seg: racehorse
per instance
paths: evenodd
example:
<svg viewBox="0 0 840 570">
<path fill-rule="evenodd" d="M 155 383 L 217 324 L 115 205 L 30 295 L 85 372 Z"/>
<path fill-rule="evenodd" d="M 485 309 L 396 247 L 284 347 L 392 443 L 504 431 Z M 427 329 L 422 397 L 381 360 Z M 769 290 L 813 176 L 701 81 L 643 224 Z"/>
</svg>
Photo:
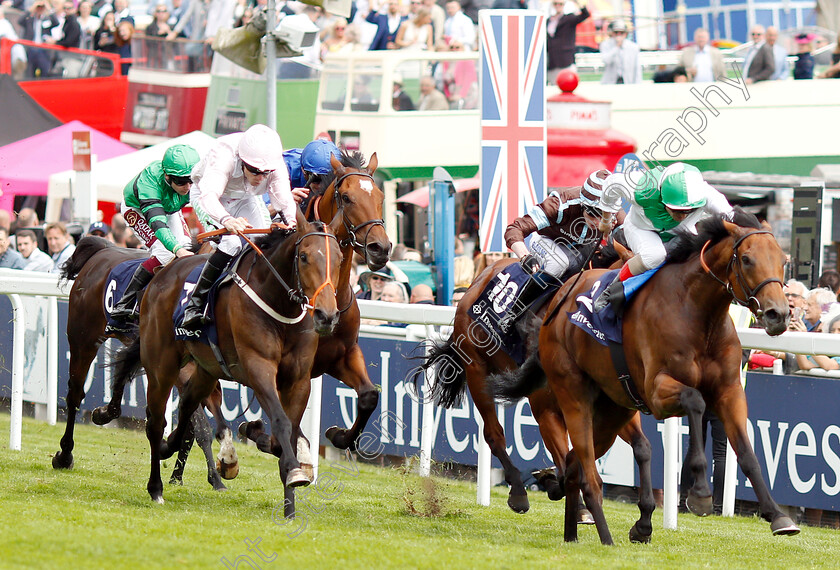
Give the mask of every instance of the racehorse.
<svg viewBox="0 0 840 570">
<path fill-rule="evenodd" d="M 293 444 L 300 436 L 300 423 L 309 395 L 310 373 L 319 335 L 330 334 L 339 320 L 334 287 L 338 279 L 341 254 L 331 228 L 321 223 L 309 224 L 298 210 L 296 230 L 291 235 L 283 231 L 274 231 L 243 254 L 232 275 L 237 286 L 222 286 L 217 292 L 214 316 L 221 362 L 209 346 L 199 341 L 176 340 L 172 316 L 187 277 L 204 259 L 200 256 L 176 259 L 154 277 L 141 304 L 140 336 L 119 353 L 123 372 L 137 371 L 142 363 L 149 379 L 147 394 L 147 435 L 151 449 L 151 469 L 147 489 L 154 502 L 163 503 L 163 489 L 160 477 L 160 462 L 180 449 L 187 431 L 188 421 L 200 402 L 214 390 L 218 379 L 230 374 L 234 380 L 252 389 L 259 404 L 269 417 L 272 435 L 249 433 L 261 450 L 276 455 L 288 498 L 294 487 L 309 484 L 310 479 L 300 467 Z M 190 359 L 196 367 L 181 396 L 178 426 L 166 440 L 162 440 L 166 401 L 180 369 Z"/>
<path fill-rule="evenodd" d="M 60 443 L 61 449 L 52 459 L 53 468 L 73 468 L 74 431 L 76 416 L 81 402 L 85 395 L 84 386 L 90 366 L 104 340 L 109 337 L 116 338 L 125 344 L 130 343 L 134 336 L 130 333 L 105 334 L 106 316 L 103 307 L 108 277 L 112 269 L 124 261 L 148 257 L 147 252 L 117 247 L 107 240 L 94 236 L 87 236 L 80 240 L 75 252 L 62 269 L 61 280 L 76 279 L 69 296 L 67 336 L 70 352 L 66 429 Z M 220 393 L 204 402 L 217 420 L 216 438 L 223 444 L 219 455 L 225 478 L 233 478 L 238 471 L 238 463 L 232 443 L 232 434 L 220 412 Z M 209 424 L 202 411 L 191 420 L 196 438 L 204 451 L 208 467 L 208 482 L 217 490 L 226 489 L 213 460 Z M 92 419 L 95 424 L 103 425 L 120 416 L 120 403 L 123 393 L 124 383 L 115 383 L 114 394 L 110 403 L 93 411 Z M 183 464 L 179 463 L 171 482 L 179 482 Z"/>
<path fill-rule="evenodd" d="M 740 381 L 741 345 L 727 310 L 732 300 L 749 307 L 770 336 L 785 332 L 790 313 L 782 288 L 785 256 L 766 224 L 760 224 L 755 217 L 736 208 L 732 223 L 716 216 L 698 224 L 697 235 L 682 235 L 665 263 L 626 305 L 622 327 L 623 348 L 631 378 L 627 389 L 620 382 L 608 349 L 561 314 L 575 312 L 577 298 L 599 287 L 603 271 L 588 271 L 577 285 L 569 283 L 553 299 L 547 311 L 558 313 L 558 318 L 547 320 L 539 330 L 539 347 L 519 370 L 490 378 L 488 383 L 496 397 L 518 398 L 547 383 L 567 425 L 573 447 L 567 459 L 566 486 L 567 499 L 564 532 L 566 542 L 578 539 L 574 516 L 580 489 L 593 516 L 602 544 L 613 544 L 602 508 L 602 484 L 594 461 L 608 450 L 620 429 L 638 413 L 634 401 L 640 400 L 656 419 L 687 415 L 691 432 L 687 462 L 696 480 L 688 496 L 688 508 L 700 516 L 712 513 L 712 500 L 707 479 L 700 424 L 706 405 L 711 406 L 724 424 L 727 436 L 737 455 L 739 465 L 755 489 L 762 517 L 770 522 L 773 534 L 795 534 L 800 531 L 771 498 L 746 431 L 747 409 L 745 394 Z"/>
<path fill-rule="evenodd" d="M 469 312 L 489 283 L 499 272 L 516 261 L 506 258 L 497 262 L 483 271 L 474 281 L 458 305 L 451 335 L 446 341 L 433 345 L 422 366 L 423 370 L 436 367 L 436 378 L 431 395 L 436 404 L 446 407 L 457 405 L 468 388 L 484 424 L 483 436 L 493 454 L 502 464 L 506 480 L 510 487 L 508 505 L 514 512 L 523 513 L 529 509 L 529 500 L 519 469 L 514 466 L 507 452 L 504 432 L 497 415 L 496 405 L 485 384 L 488 375 L 517 369 L 517 365 L 485 328 L 471 318 Z M 557 468 L 557 475 L 541 479 L 551 500 L 560 500 L 565 494 L 564 478 L 566 457 L 569 452 L 566 428 L 562 414 L 548 388 L 544 388 L 529 397 L 532 414 L 538 424 L 542 438 L 550 452 Z M 631 536 L 636 541 L 647 542 L 651 533 L 650 516 L 653 512 L 654 502 L 650 482 L 650 444 L 642 432 L 639 418 L 623 429 L 622 438 L 632 446 L 640 471 L 640 510 L 642 514 Z M 619 242 L 610 247 L 598 250 L 591 262 L 597 266 L 606 267 L 620 263 L 632 255 Z M 577 514 L 581 522 L 588 520 L 588 513 L 582 510 Z M 541 317 L 546 312 L 544 307 L 536 314 Z M 415 384 L 420 375 L 414 375 Z"/>
</svg>

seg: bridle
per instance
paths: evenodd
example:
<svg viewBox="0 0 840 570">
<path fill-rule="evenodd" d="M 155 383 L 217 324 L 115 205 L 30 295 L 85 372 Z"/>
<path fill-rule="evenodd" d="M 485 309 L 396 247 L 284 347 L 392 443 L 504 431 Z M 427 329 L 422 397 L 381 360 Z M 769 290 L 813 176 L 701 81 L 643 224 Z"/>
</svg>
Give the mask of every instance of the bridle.
<svg viewBox="0 0 840 570">
<path fill-rule="evenodd" d="M 360 247 L 364 252 L 365 262 L 368 263 L 368 258 L 367 243 L 370 231 L 376 226 L 380 226 L 384 228 L 384 219 L 373 219 L 354 226 L 349 223 L 343 209 L 344 204 L 341 202 L 340 189 L 343 182 L 350 176 L 359 176 L 367 178 L 373 182 L 373 176 L 368 173 L 360 171 L 352 171 L 344 174 L 334 181 L 334 201 L 337 207 L 342 213 L 342 223 L 349 236 L 339 242 L 340 247 L 344 248 L 348 246 L 355 248 Z M 356 233 L 368 226 L 368 228 L 364 235 L 364 239 L 363 243 L 359 243 Z"/>
<path fill-rule="evenodd" d="M 714 280 L 721 284 L 737 303 L 748 308 L 760 319 L 764 314 L 757 296 L 760 290 L 770 283 L 777 283 L 783 288 L 783 283 L 781 279 L 772 277 L 766 279 L 753 288 L 749 287 L 743 275 L 743 269 L 741 261 L 738 256 L 738 248 L 748 237 L 759 234 L 773 234 L 768 230 L 755 230 L 747 233 L 734 241 L 733 248 L 733 253 L 726 267 L 726 275 L 733 271 L 737 284 L 745 294 L 745 299 L 739 298 L 735 293 L 734 288 L 730 282 L 724 281 L 714 274 L 704 259 L 705 252 L 712 240 L 706 242 L 700 252 L 700 261 L 703 268 Z M 755 301 L 755 311 L 751 306 Z"/>
</svg>

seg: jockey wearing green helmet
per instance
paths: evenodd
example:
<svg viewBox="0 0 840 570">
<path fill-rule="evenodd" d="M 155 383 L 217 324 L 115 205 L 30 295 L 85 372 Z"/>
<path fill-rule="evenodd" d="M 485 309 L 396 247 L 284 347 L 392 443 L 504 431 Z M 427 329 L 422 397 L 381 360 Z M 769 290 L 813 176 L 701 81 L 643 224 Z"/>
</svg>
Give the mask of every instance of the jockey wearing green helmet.
<svg viewBox="0 0 840 570">
<path fill-rule="evenodd" d="M 595 301 L 594 308 L 597 312 L 611 302 L 617 310 L 623 298 L 621 281 L 663 264 L 667 256 L 664 243 L 675 237 L 677 228 L 694 232 L 698 221 L 708 214 L 731 214 L 732 208 L 725 196 L 704 181 L 700 171 L 694 166 L 679 162 L 665 168 L 641 169 L 611 175 L 605 182 L 605 190 L 601 200 L 602 217 L 601 224 L 602 231 L 609 231 L 613 214 L 621 208 L 622 198 L 632 204 L 623 226 L 626 239 L 635 256 L 624 264 L 616 279 Z"/>
<path fill-rule="evenodd" d="M 138 293 L 151 281 L 155 269 L 170 262 L 173 258 L 194 255 L 187 248 L 191 241 L 188 228 L 181 212 L 182 208 L 189 203 L 189 194 L 192 182 L 191 171 L 201 158 L 192 146 L 180 144 L 169 147 L 160 161 L 154 161 L 128 183 L 124 190 L 124 198 L 121 212 L 127 223 L 142 242 L 149 248 L 151 256 L 137 268 L 123 295 L 111 313 L 112 318 L 118 320 L 135 319 Z"/>
</svg>

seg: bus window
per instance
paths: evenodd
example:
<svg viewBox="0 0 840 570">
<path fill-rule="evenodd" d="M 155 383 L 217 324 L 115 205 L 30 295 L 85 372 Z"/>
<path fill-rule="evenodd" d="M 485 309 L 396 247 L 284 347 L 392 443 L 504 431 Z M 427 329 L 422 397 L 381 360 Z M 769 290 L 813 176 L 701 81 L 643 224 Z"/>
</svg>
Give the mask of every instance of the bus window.
<svg viewBox="0 0 840 570">
<path fill-rule="evenodd" d="M 347 88 L 347 74 L 343 73 L 327 72 L 326 69 L 323 73 L 323 80 L 325 84 L 325 95 L 321 105 L 323 110 L 343 110 L 344 106 Z"/>
<path fill-rule="evenodd" d="M 351 97 L 351 111 L 374 112 L 379 111 L 379 102 L 378 95 L 381 93 L 382 75 L 362 74 L 357 73 L 355 77 Z"/>
</svg>

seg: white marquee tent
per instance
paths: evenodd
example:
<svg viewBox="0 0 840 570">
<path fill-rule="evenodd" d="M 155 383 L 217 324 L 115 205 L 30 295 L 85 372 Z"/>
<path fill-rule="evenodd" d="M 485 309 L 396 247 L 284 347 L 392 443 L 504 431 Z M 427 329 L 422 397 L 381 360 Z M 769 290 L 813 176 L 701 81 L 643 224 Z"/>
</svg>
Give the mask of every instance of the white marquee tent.
<svg viewBox="0 0 840 570">
<path fill-rule="evenodd" d="M 122 202 L 124 188 L 135 176 L 153 161 L 161 160 L 167 148 L 175 144 L 188 144 L 194 147 L 201 156 L 209 151 L 215 138 L 200 131 L 194 131 L 187 134 L 132 153 L 95 163 L 92 167 L 91 178 L 96 189 L 98 201 L 115 202 Z M 75 173 L 72 169 L 52 174 L 49 179 L 46 217 L 46 221 L 57 221 L 60 214 L 62 199 L 71 198 L 71 192 L 77 192 L 75 181 Z"/>
</svg>

